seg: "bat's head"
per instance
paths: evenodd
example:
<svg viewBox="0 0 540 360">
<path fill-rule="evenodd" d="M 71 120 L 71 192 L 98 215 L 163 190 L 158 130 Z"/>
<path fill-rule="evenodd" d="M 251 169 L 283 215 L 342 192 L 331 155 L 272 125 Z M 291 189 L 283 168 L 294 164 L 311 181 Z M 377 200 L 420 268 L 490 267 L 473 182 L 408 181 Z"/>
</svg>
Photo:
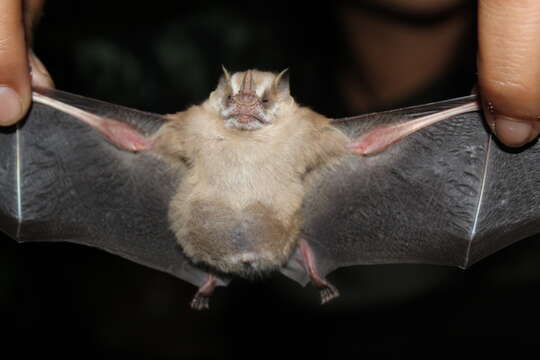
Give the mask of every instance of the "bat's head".
<svg viewBox="0 0 540 360">
<path fill-rule="evenodd" d="M 253 70 L 235 73 L 231 76 L 224 67 L 224 73 L 216 89 L 210 96 L 209 100 L 224 121 L 226 126 L 240 130 L 258 130 L 274 123 L 280 119 L 281 115 L 294 105 L 294 101 L 290 94 L 288 77 L 286 69 L 278 74 Z"/>
</svg>

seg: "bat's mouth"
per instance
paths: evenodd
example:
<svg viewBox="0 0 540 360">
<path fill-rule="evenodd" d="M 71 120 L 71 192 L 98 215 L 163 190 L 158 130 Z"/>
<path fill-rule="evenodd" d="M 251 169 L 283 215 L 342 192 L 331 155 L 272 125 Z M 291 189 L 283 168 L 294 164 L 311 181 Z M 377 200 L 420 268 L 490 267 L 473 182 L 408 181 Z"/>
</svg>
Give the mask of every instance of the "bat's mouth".
<svg viewBox="0 0 540 360">
<path fill-rule="evenodd" d="M 251 114 L 240 113 L 236 113 L 231 115 L 231 118 L 233 118 L 240 123 L 249 123 L 255 121 L 262 123 L 266 122 L 261 118 L 255 115 Z"/>
<path fill-rule="evenodd" d="M 256 130 L 261 128 L 269 122 L 258 116 L 252 114 L 238 113 L 234 113 L 229 116 L 226 120 L 226 127 L 233 127 L 242 130 Z"/>
</svg>

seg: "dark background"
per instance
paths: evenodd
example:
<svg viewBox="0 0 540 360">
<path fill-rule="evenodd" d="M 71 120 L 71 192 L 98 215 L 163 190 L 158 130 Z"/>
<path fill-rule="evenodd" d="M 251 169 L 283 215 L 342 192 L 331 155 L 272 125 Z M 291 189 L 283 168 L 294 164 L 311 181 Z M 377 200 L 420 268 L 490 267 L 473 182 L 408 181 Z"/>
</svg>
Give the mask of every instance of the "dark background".
<svg viewBox="0 0 540 360">
<path fill-rule="evenodd" d="M 540 267 L 540 243 L 532 239 L 522 241 L 465 270 L 427 265 L 364 266 L 336 271 L 328 277 L 341 290 L 342 296 L 326 306 L 318 306 L 318 294 L 311 285 L 304 289 L 279 274 L 261 282 L 234 280 L 228 288 L 218 288 L 208 312 L 194 312 L 187 306 L 196 288 L 180 280 L 91 248 L 67 244 L 17 244 L 9 238 L 0 238 L 0 308 L 5 345 L 16 345 L 18 358 L 31 354 L 92 358 L 159 359 L 321 355 L 338 358 L 351 354 L 394 358 L 426 356 L 440 358 L 525 354 L 538 339 Z M 153 112 L 170 113 L 203 100 L 217 83 L 222 63 L 232 71 L 256 68 L 272 71 L 290 67 L 293 94 L 301 102 L 331 117 L 352 115 L 343 104 L 335 78 L 351 64 L 334 4 L 290 5 L 285 2 L 259 3 L 229 3 L 210 1 L 180 5 L 175 1 L 132 2 L 96 1 L 49 1 L 33 46 L 60 89 Z M 434 79 L 433 92 L 423 90 L 404 103 L 412 104 L 467 94 L 474 83 L 475 35 L 473 30 L 444 78 Z"/>
</svg>

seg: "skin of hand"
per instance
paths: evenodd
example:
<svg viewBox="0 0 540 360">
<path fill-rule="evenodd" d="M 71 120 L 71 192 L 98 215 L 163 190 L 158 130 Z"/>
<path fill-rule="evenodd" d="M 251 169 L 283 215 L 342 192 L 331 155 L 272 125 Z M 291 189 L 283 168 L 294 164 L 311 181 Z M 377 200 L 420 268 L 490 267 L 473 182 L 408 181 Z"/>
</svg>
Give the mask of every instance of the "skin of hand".
<svg viewBox="0 0 540 360">
<path fill-rule="evenodd" d="M 478 0 L 478 83 L 486 120 L 493 132 L 503 144 L 513 147 L 519 147 L 537 139 L 540 132 L 540 42 L 537 37 L 540 32 L 540 0 Z M 412 14 L 428 14 L 435 13 L 470 0 L 423 0 L 419 1 L 403 0 L 371 0 L 385 6 Z M 442 41 L 438 39 L 435 55 L 444 53 L 443 49 L 451 45 L 451 41 Z M 424 65 L 419 68 L 420 73 L 412 75 L 412 79 L 420 79 L 423 71 L 432 69 Z M 413 43 L 420 47 L 425 46 L 417 39 L 413 39 Z M 400 56 L 394 54 L 393 58 L 402 60 Z M 404 76 L 410 73 L 411 66 L 407 66 L 408 71 Z M 384 89 L 383 94 L 390 93 Z M 427 48 L 419 51 L 426 52 Z M 460 24 L 456 22 L 456 29 Z"/>
<path fill-rule="evenodd" d="M 505 145 L 518 147 L 536 139 L 540 132 L 540 43 L 537 39 L 540 29 L 540 2 L 536 0 L 478 0 L 478 25 L 479 47 L 478 59 L 479 85 L 486 117 L 491 128 Z M 1 0 L 0 8 L 0 125 L 10 125 L 19 120 L 26 112 L 31 100 L 30 84 L 42 86 L 52 86 L 52 80 L 39 60 L 27 47 L 31 28 L 38 18 L 43 4 L 43 0 Z M 439 6 L 455 2 L 451 0 L 430 1 L 432 8 L 434 3 Z M 410 4 L 407 0 L 386 0 L 391 3 Z"/>
<path fill-rule="evenodd" d="M 518 147 L 537 139 L 540 132 L 540 43 L 539 39 L 540 29 L 540 0 L 478 0 L 478 25 L 479 47 L 478 59 L 479 85 L 485 115 L 489 125 L 500 141 L 509 146 Z"/>
<path fill-rule="evenodd" d="M 31 29 L 39 17 L 44 0 L 0 0 L 0 126 L 13 125 L 25 115 L 31 102 L 31 85 L 51 87 L 53 83 L 44 66 L 28 47 L 31 41 Z"/>
</svg>

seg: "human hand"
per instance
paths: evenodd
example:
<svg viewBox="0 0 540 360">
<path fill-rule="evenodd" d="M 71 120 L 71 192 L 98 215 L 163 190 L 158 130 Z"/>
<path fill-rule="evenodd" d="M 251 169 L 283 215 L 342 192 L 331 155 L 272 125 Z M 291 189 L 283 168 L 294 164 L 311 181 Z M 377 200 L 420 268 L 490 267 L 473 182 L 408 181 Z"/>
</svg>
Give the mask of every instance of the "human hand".
<svg viewBox="0 0 540 360">
<path fill-rule="evenodd" d="M 536 139 L 540 131 L 540 2 L 536 0 L 478 0 L 478 28 L 479 44 L 478 63 L 480 92 L 483 100 L 484 112 L 489 125 L 497 136 L 504 144 L 514 147 L 521 146 Z"/>
<path fill-rule="evenodd" d="M 20 0 L 0 0 L 0 125 L 5 126 L 13 124 L 22 118 L 27 111 L 31 101 L 31 85 L 46 86 L 53 86 L 52 81 L 45 68 L 39 60 L 28 47 L 27 41 L 30 37 L 30 30 L 41 10 L 43 0 L 28 0 L 24 2 Z"/>
</svg>

